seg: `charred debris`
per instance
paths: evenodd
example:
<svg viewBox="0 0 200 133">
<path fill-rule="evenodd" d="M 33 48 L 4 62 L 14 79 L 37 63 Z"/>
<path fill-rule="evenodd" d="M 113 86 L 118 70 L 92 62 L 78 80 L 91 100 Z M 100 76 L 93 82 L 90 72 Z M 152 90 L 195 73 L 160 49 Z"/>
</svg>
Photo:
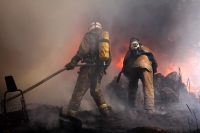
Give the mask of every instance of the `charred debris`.
<svg viewBox="0 0 200 133">
<path fill-rule="evenodd" d="M 44 105 L 34 104 L 35 108 L 31 109 L 26 109 L 26 113 L 28 114 L 27 118 L 24 117 L 24 110 L 14 110 L 7 113 L 7 118 L 2 114 L 0 115 L 1 125 L 1 132 L 6 133 L 196 133 L 200 132 L 199 127 L 200 110 L 199 105 L 199 99 L 197 94 L 188 91 L 189 83 L 183 84 L 181 75 L 176 72 L 172 72 L 165 76 L 160 73 L 154 75 L 155 99 L 155 104 L 156 110 L 154 114 L 147 114 L 143 109 L 143 97 L 142 86 L 140 85 L 137 93 L 137 108 L 134 110 L 129 110 L 126 108 L 127 98 L 127 94 L 128 80 L 123 76 L 120 81 L 117 85 L 116 82 L 117 77 L 114 77 L 113 81 L 109 83 L 106 87 L 104 94 L 107 99 L 112 107 L 110 107 L 111 112 L 111 116 L 108 118 L 103 118 L 95 107 L 93 110 L 80 110 L 80 112 L 76 118 L 63 115 L 61 107 L 57 107 L 49 105 Z"/>
</svg>

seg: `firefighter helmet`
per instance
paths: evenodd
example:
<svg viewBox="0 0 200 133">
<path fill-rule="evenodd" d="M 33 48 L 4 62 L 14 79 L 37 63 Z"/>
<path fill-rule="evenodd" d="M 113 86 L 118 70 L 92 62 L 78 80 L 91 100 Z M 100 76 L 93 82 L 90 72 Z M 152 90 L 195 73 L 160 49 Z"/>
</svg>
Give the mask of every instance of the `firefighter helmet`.
<svg viewBox="0 0 200 133">
<path fill-rule="evenodd" d="M 102 25 L 98 22 L 92 22 L 90 25 L 89 30 L 88 28 L 89 31 L 95 28 L 98 28 L 102 29 Z"/>
<path fill-rule="evenodd" d="M 135 41 L 139 42 L 139 39 L 136 37 L 131 37 L 130 41 L 130 45 L 133 41 Z"/>
</svg>

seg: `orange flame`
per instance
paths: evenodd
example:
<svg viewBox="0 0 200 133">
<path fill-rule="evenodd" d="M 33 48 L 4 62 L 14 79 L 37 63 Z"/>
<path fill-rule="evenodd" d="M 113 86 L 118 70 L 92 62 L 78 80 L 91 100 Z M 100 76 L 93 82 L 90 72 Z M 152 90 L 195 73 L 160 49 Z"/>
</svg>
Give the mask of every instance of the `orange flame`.
<svg viewBox="0 0 200 133">
<path fill-rule="evenodd" d="M 121 69 L 123 67 L 123 63 L 124 57 L 120 57 L 118 61 L 116 61 L 116 67 Z"/>
<path fill-rule="evenodd" d="M 165 58 L 168 59 L 168 55 L 164 53 L 162 57 L 157 56 L 159 57 L 157 58 L 158 64 L 159 65 L 158 68 L 157 73 L 161 73 L 165 76 L 166 76 L 170 73 L 175 71 L 175 72 L 179 73 L 179 67 L 181 74 L 183 83 L 187 83 L 186 82 L 189 76 L 191 78 L 190 81 L 190 89 L 188 86 L 186 91 L 195 93 L 196 97 L 198 97 L 198 93 L 199 89 L 198 88 L 200 85 L 196 84 L 198 83 L 195 78 L 196 77 L 192 75 L 197 72 L 194 71 L 197 70 L 198 63 L 198 59 L 194 57 L 189 57 L 191 58 L 186 59 L 183 61 L 180 60 L 176 61 L 169 61 L 165 60 Z M 126 53 L 123 53 L 114 58 L 115 65 L 117 69 L 121 69 L 123 67 L 123 63 L 124 57 Z M 195 51 L 191 50 L 190 49 L 189 53 L 193 53 Z M 156 53 L 155 54 L 155 57 L 157 57 L 156 55 L 160 55 Z M 196 81 L 197 83 L 195 83 Z"/>
<path fill-rule="evenodd" d="M 192 76 L 190 80 L 191 81 L 190 88 L 188 88 L 188 91 L 193 92 L 198 96 L 198 88 L 200 85 L 196 84 L 198 83 L 197 79 L 193 75 L 197 73 L 198 67 L 197 69 L 198 63 L 198 59 L 193 56 L 194 54 L 194 50 L 189 50 L 188 52 L 187 50 L 188 56 L 190 55 L 191 57 L 187 59 L 184 59 L 184 61 L 179 60 L 177 61 L 168 61 L 169 57 L 168 57 L 169 55 L 165 53 L 161 53 L 157 52 L 158 53 L 154 53 L 157 60 L 159 66 L 157 71 L 158 73 L 162 73 L 165 76 L 170 73 L 174 71 L 178 72 L 178 67 L 179 69 L 180 67 L 183 80 L 181 81 L 187 81 L 188 77 L 191 76 Z M 67 42 L 67 44 L 73 44 L 71 45 L 67 45 L 66 52 L 67 50 L 65 61 L 62 62 L 62 65 L 68 63 L 71 59 L 73 54 L 73 56 L 74 56 L 77 50 L 81 40 L 81 38 L 78 39 L 74 37 L 70 42 Z M 118 53 L 114 56 L 112 61 L 117 70 L 119 70 L 123 67 L 123 63 L 124 57 L 127 51 L 123 51 L 123 52 Z M 123 46 L 127 48 L 128 51 L 127 41 L 126 43 L 125 41 Z M 168 39 L 171 43 L 172 41 L 172 39 L 168 37 Z M 113 52 L 115 52 L 114 49 Z M 69 56 L 70 54 L 70 58 Z M 196 81 L 197 83 L 195 83 Z"/>
</svg>

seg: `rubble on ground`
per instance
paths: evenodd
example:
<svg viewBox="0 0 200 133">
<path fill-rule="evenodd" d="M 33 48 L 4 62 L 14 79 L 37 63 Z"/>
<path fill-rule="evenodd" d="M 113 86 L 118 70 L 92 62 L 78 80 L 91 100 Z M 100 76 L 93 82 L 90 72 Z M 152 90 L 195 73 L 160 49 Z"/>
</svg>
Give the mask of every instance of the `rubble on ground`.
<svg viewBox="0 0 200 133">
<path fill-rule="evenodd" d="M 76 118 L 67 116 L 61 113 L 62 108 L 49 105 L 39 105 L 34 108 L 27 110 L 29 118 L 29 121 L 27 122 L 18 123 L 18 125 L 6 124 L 1 123 L 2 132 L 7 133 L 75 133 L 181 133 L 187 133 L 189 132 L 194 133 L 199 131 L 198 123 L 200 115 L 198 112 L 199 101 L 198 100 L 193 93 L 188 93 L 185 83 L 180 82 L 180 77 L 175 71 L 165 76 L 159 73 L 159 74 L 154 75 L 155 99 L 155 105 L 156 109 L 153 114 L 149 114 L 144 111 L 143 107 L 144 99 L 143 101 L 142 87 L 143 86 L 139 85 L 137 101 L 137 107 L 133 109 L 126 108 L 127 98 L 127 93 L 128 81 L 126 78 L 122 78 L 118 84 L 116 82 L 116 76 L 111 83 L 107 85 L 104 95 L 106 94 L 107 99 L 112 107 L 110 107 L 111 115 L 107 118 L 102 117 L 96 107 L 92 110 L 81 110 Z M 0 119 L 2 122 L 2 115 Z"/>
<path fill-rule="evenodd" d="M 193 92 L 188 93 L 186 85 L 181 81 L 180 77 L 177 72 L 172 72 L 165 76 L 160 73 L 154 75 L 154 76 L 155 102 L 157 104 L 161 103 L 161 104 L 165 102 L 166 103 L 175 103 L 180 101 L 184 101 L 187 98 L 198 102 L 198 99 Z M 106 88 L 105 95 L 107 95 L 110 101 L 118 101 L 125 104 L 127 103 L 128 93 L 128 80 L 125 76 L 120 79 L 120 83 L 117 84 L 116 82 L 117 78 L 117 75 L 112 81 L 112 82 L 107 85 Z M 137 104 L 143 104 L 144 99 L 143 98 L 143 91 L 142 84 L 140 83 L 138 88 L 137 95 Z"/>
<path fill-rule="evenodd" d="M 169 111 L 170 110 L 161 111 L 151 115 L 139 109 L 137 110 L 112 110 L 112 114 L 109 118 L 105 118 L 100 115 L 97 109 L 80 111 L 77 118 L 67 116 L 63 116 L 60 114 L 61 108 L 53 106 L 47 105 L 42 105 L 34 109 L 28 110 L 28 113 L 30 120 L 29 122 L 20 124 L 20 125 L 9 127 L 11 128 L 4 129 L 4 133 L 63 133 L 114 133 L 112 132 L 119 133 L 181 133 L 187 133 L 189 130 L 187 122 L 187 118 L 194 121 L 189 111 L 184 111 L 180 110 L 178 111 L 173 110 Z M 191 130 L 195 130 L 196 126 L 194 122 L 191 126 Z"/>
</svg>

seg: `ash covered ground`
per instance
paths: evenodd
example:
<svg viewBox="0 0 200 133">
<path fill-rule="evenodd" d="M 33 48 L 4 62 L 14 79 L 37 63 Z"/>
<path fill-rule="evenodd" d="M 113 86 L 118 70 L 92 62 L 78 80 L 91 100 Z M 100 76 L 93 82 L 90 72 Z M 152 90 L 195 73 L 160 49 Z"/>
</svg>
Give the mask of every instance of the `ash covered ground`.
<svg viewBox="0 0 200 133">
<path fill-rule="evenodd" d="M 187 91 L 188 86 L 181 82 L 181 78 L 175 71 L 165 76 L 159 73 L 154 76 L 155 100 L 156 110 L 154 114 L 147 114 L 143 109 L 143 96 L 141 83 L 138 90 L 137 106 L 134 110 L 130 110 L 126 107 L 127 99 L 127 92 L 128 80 L 122 76 L 120 83 L 116 84 L 116 76 L 111 83 L 107 85 L 105 93 L 106 98 L 109 99 L 110 110 L 112 115 L 108 118 L 103 118 L 99 113 L 97 108 L 95 107 L 91 110 L 81 110 L 76 118 L 66 116 L 62 114 L 63 109 L 62 107 L 49 105 L 37 104 L 32 104 L 27 106 L 27 110 L 29 118 L 29 122 L 19 122 L 14 124 L 8 123 L 2 123 L 2 131 L 6 133 L 30 132 L 35 133 L 103 133 L 158 133 L 186 133 L 190 132 L 193 133 L 199 132 L 199 125 L 198 125 L 200 116 L 199 107 L 199 100 L 197 95 L 193 93 Z M 0 120 L 3 121 L 2 115 Z"/>
</svg>

